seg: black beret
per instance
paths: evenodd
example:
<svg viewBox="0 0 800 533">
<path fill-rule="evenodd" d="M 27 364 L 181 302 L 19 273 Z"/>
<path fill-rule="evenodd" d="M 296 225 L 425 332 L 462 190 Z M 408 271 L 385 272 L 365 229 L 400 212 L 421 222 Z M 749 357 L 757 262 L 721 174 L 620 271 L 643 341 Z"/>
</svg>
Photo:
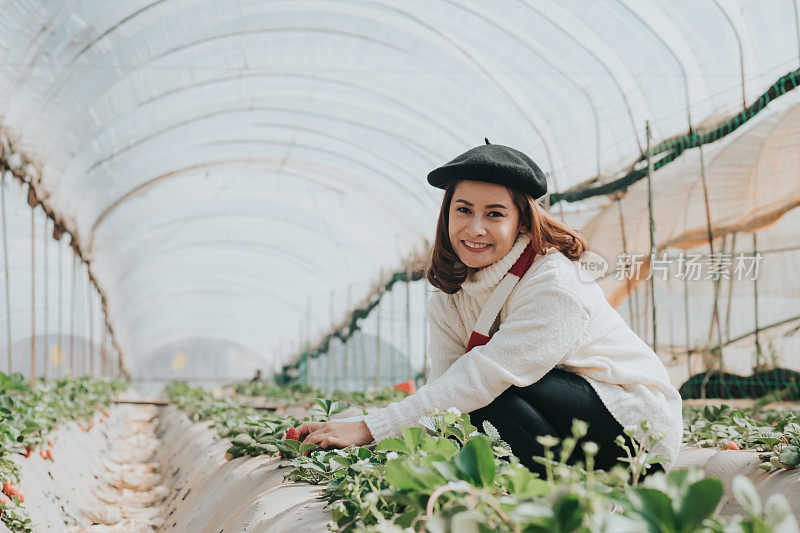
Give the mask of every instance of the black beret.
<svg viewBox="0 0 800 533">
<path fill-rule="evenodd" d="M 547 193 L 547 185 L 545 175 L 536 163 L 525 154 L 515 149 L 502 145 L 490 144 L 487 138 L 486 144 L 471 149 L 432 171 L 426 176 L 429 184 L 439 188 L 444 189 L 449 181 L 463 179 L 488 182 L 500 184 L 529 193 L 536 199 Z"/>
</svg>

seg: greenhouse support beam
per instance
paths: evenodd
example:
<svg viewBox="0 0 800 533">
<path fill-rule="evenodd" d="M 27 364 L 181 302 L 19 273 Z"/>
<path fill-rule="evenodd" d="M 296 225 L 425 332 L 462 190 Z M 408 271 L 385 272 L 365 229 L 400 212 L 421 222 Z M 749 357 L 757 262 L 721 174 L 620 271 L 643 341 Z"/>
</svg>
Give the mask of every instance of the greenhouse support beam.
<svg viewBox="0 0 800 533">
<path fill-rule="evenodd" d="M 0 221 L 2 225 L 3 254 L 4 268 L 6 320 L 8 371 L 10 375 L 13 371 L 13 360 L 11 334 L 12 334 L 11 325 L 10 294 L 8 247 L 6 216 L 6 203 L 5 196 L 6 180 L 5 176 L 6 172 L 6 167 L 0 159 Z"/>
<path fill-rule="evenodd" d="M 374 385 L 377 389 L 380 385 L 381 359 L 381 305 L 378 305 L 376 309 L 376 357 L 375 368 Z M 380 278 L 383 279 L 383 271 L 381 268 L 380 274 Z"/>
<path fill-rule="evenodd" d="M 48 255 L 48 219 L 45 215 L 43 218 L 43 233 L 42 237 L 43 249 L 43 253 L 44 289 L 43 287 L 44 301 L 43 311 L 44 315 L 44 333 L 43 352 L 43 376 L 46 380 L 49 376 L 49 365 L 48 350 L 50 342 L 49 337 L 49 289 L 48 276 L 49 272 Z"/>
<path fill-rule="evenodd" d="M 740 80 L 742 99 L 742 107 L 746 108 L 745 70 L 744 65 L 744 56 L 742 40 L 736 25 L 735 25 L 725 9 L 721 6 L 718 0 L 714 0 L 712 1 L 727 21 L 731 28 L 736 38 L 738 49 L 739 60 Z"/>
<path fill-rule="evenodd" d="M 411 270 L 409 265 L 407 271 L 407 275 L 405 284 L 406 304 L 405 314 L 406 322 L 406 347 L 407 355 L 406 359 L 407 365 L 407 379 L 413 379 L 413 372 L 411 360 L 411 321 L 410 292 L 410 288 Z"/>
<path fill-rule="evenodd" d="M 708 337 L 710 342 L 713 335 L 713 331 L 716 325 L 718 357 L 718 368 L 720 375 L 720 384 L 723 388 L 725 384 L 723 373 L 723 352 L 721 326 L 719 316 L 719 276 L 717 275 L 713 281 L 714 293 L 714 300 L 712 312 L 712 318 Z M 713 239 L 714 235 L 710 211 L 710 201 L 705 166 L 704 154 L 702 145 L 698 147 L 699 154 L 701 181 L 703 191 L 706 219 L 707 234 L 709 249 L 712 256 L 714 255 Z M 707 369 L 703 381 L 701 389 L 701 399 L 705 399 L 706 387 L 711 374 L 711 369 Z"/>
<path fill-rule="evenodd" d="M 70 334 L 69 357 L 69 365 L 70 377 L 75 377 L 74 343 L 75 335 L 75 291 L 77 268 L 77 257 L 73 255 L 72 268 L 70 306 Z"/>
<path fill-rule="evenodd" d="M 30 371 L 29 380 L 31 388 L 35 387 L 36 373 L 36 368 L 35 363 L 36 359 L 35 354 L 36 345 L 35 340 L 36 335 L 35 312 L 36 307 L 35 296 L 35 243 L 35 204 L 31 208 L 31 271 L 31 330 L 30 353 Z M 29 198 L 33 191 L 29 190 Z"/>
<path fill-rule="evenodd" d="M 104 320 L 108 329 L 112 344 L 119 358 L 123 355 L 117 343 L 114 329 L 109 321 L 106 295 L 92 272 L 90 259 L 85 258 L 75 228 L 69 229 L 65 227 L 64 217 L 53 208 L 48 202 L 49 195 L 41 186 L 41 170 L 30 158 L 15 150 L 13 145 L 7 134 L 0 128 L 0 166 L 3 170 L 4 180 L 6 171 L 29 188 L 28 202 L 30 206 L 40 205 L 48 218 L 52 219 L 54 224 L 53 239 L 60 240 L 65 232 L 71 236 L 71 246 L 75 255 L 79 258 L 81 262 L 86 263 L 89 282 L 93 284 L 100 295 Z M 130 375 L 120 359 L 119 373 L 128 379 Z M 9 165 L 8 155 L 16 155 L 14 165 Z"/>
<path fill-rule="evenodd" d="M 714 142 L 732 133 L 766 108 L 771 101 L 797 88 L 800 83 L 800 68 L 786 74 L 778 79 L 749 106 L 729 118 L 718 123 L 715 127 L 700 133 L 691 129 L 687 133 L 676 136 L 663 141 L 650 150 L 651 157 L 667 154 L 653 164 L 653 170 L 656 171 L 677 159 L 685 150 Z M 549 200 L 550 206 L 562 201 L 571 203 L 597 196 L 604 196 L 629 187 L 646 176 L 646 169 L 635 168 L 646 159 L 646 154 L 642 154 L 632 162 L 627 172 L 620 178 L 597 185 L 599 176 L 595 176 L 565 191 L 551 193 Z"/>
<path fill-rule="evenodd" d="M 653 171 L 650 153 L 652 134 L 649 121 L 646 121 L 645 128 L 647 152 L 647 172 L 648 206 L 649 236 L 650 244 L 650 273 L 649 278 L 650 284 L 650 297 L 652 317 L 652 343 L 653 351 L 657 353 L 658 346 L 657 339 L 656 305 L 655 296 L 655 277 L 652 270 L 652 262 L 656 261 L 657 251 L 657 247 L 655 237 L 655 228 L 653 204 L 653 196 L 652 175 Z"/>
<path fill-rule="evenodd" d="M 627 257 L 627 241 L 625 229 L 625 221 L 622 203 L 623 193 L 619 192 L 614 195 L 617 204 L 620 223 L 620 230 L 622 242 L 622 251 L 624 256 Z M 629 321 L 632 328 L 634 325 L 634 316 L 635 318 L 634 309 L 632 303 L 634 299 L 630 297 L 632 289 L 630 276 L 625 276 L 626 280 L 626 288 L 628 297 Z"/>
<path fill-rule="evenodd" d="M 754 339 L 756 352 L 755 373 L 759 372 L 760 368 L 760 361 L 762 353 L 759 334 L 760 330 L 758 304 L 758 285 L 757 276 L 754 276 L 753 283 L 753 298 L 754 320 Z M 752 237 L 752 243 L 753 257 L 758 257 L 757 232 L 753 230 Z"/>
</svg>

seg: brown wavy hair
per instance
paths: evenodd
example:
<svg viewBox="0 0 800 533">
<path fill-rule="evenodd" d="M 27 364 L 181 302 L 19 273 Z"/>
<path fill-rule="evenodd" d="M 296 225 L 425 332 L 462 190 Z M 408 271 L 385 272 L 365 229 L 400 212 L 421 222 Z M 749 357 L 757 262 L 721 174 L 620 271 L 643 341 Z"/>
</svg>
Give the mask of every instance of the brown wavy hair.
<svg viewBox="0 0 800 533">
<path fill-rule="evenodd" d="M 532 195 L 506 186 L 519 213 L 519 225 L 530 230 L 532 247 L 537 254 L 543 254 L 549 247 L 554 247 L 571 260 L 577 261 L 582 253 L 588 249 L 588 243 L 578 231 L 567 226 L 549 215 Z M 449 215 L 450 205 L 456 186 L 460 180 L 453 180 L 447 184 L 438 219 L 435 240 L 428 259 L 425 274 L 428 281 L 434 286 L 449 294 L 457 292 L 469 274 L 477 270 L 462 263 L 453 248 L 449 236 Z"/>
</svg>

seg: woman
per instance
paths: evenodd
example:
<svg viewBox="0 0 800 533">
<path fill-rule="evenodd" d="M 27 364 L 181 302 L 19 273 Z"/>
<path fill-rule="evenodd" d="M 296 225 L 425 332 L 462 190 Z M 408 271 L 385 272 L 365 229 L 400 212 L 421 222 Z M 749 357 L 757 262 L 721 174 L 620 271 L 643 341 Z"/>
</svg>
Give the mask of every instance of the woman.
<svg viewBox="0 0 800 533">
<path fill-rule="evenodd" d="M 469 414 L 476 427 L 488 419 L 526 467 L 542 472 L 530 456 L 543 454 L 536 435 L 569 436 L 573 417 L 590 423 L 586 439 L 598 443 L 597 468 L 609 469 L 624 452 L 613 442 L 625 426 L 636 425 L 635 441 L 647 442 L 638 423 L 648 419 L 652 433 L 661 437 L 651 450 L 662 458 L 662 468 L 669 471 L 677 456 L 682 433 L 681 400 L 658 356 L 630 328 L 606 300 L 598 284 L 583 274 L 577 261 L 588 246 L 581 235 L 549 216 L 535 200 L 546 193 L 545 176 L 536 164 L 522 152 L 486 141 L 486 145 L 471 149 L 428 175 L 429 184 L 445 189 L 427 279 L 439 289 L 430 300 L 427 311 L 431 332 L 430 346 L 431 368 L 428 383 L 411 396 L 365 416 L 325 423 L 305 422 L 299 428 L 300 438 L 325 448 L 362 445 L 400 434 L 399 427 L 416 425 L 419 417 L 435 409 L 454 407 Z"/>
</svg>

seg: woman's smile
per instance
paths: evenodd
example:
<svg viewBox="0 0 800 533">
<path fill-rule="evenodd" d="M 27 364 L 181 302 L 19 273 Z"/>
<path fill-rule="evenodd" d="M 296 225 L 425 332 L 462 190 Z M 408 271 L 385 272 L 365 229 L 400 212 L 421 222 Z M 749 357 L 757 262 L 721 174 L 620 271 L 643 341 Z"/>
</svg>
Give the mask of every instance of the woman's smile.
<svg viewBox="0 0 800 533">
<path fill-rule="evenodd" d="M 506 187 L 498 184 L 464 179 L 455 186 L 449 210 L 449 237 L 453 250 L 468 268 L 481 268 L 489 265 L 500 259 L 510 251 L 518 234 L 524 229 L 519 224 L 519 211 Z"/>
<path fill-rule="evenodd" d="M 472 241 L 467 241 L 461 240 L 462 243 L 466 249 L 472 253 L 481 253 L 487 251 L 491 246 L 491 244 L 483 243 L 475 243 Z"/>
</svg>

